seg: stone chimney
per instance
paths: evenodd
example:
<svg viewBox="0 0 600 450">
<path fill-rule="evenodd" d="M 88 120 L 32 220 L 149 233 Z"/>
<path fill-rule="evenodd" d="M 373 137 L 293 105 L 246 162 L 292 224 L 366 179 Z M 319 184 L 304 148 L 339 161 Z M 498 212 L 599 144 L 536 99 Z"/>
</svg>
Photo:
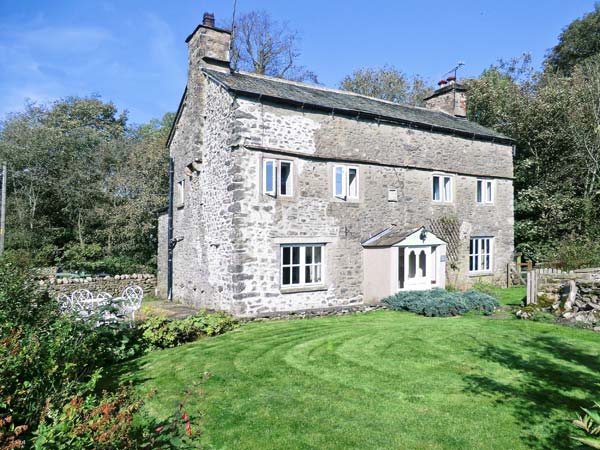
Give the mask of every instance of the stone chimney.
<svg viewBox="0 0 600 450">
<path fill-rule="evenodd" d="M 185 96 L 181 106 L 181 123 L 193 122 L 193 126 L 188 126 L 185 136 L 186 145 L 177 148 L 186 148 L 183 150 L 179 150 L 175 159 L 175 170 L 177 174 L 190 174 L 201 165 L 204 142 L 203 127 L 205 106 L 204 102 L 207 83 L 207 77 L 202 72 L 203 68 L 226 72 L 230 71 L 230 58 L 229 53 L 230 47 L 231 31 L 215 27 L 215 14 L 205 13 L 202 22 L 186 39 L 189 53 L 188 68 L 188 77 Z"/>
<path fill-rule="evenodd" d="M 215 27 L 215 18 L 213 13 L 204 13 L 202 24 L 199 25 L 186 40 L 188 46 L 189 54 L 190 74 L 200 68 L 204 67 L 221 71 L 230 71 L 230 53 L 231 31 Z"/>
<path fill-rule="evenodd" d="M 452 76 L 438 82 L 439 88 L 430 96 L 424 99 L 425 108 L 441 111 L 457 117 L 466 118 L 466 107 L 467 97 L 466 92 L 467 90 L 465 86 L 456 82 L 456 78 Z"/>
</svg>

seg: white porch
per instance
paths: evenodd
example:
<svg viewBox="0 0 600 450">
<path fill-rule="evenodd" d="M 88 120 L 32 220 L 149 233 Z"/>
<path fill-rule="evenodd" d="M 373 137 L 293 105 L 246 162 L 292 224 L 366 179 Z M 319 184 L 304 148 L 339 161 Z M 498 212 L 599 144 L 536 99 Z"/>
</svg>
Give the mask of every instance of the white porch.
<svg viewBox="0 0 600 450">
<path fill-rule="evenodd" d="M 364 242 L 363 260 L 364 270 L 363 289 L 366 302 L 376 302 L 401 290 L 425 290 L 435 288 L 444 288 L 446 280 L 446 243 L 423 227 L 406 231 L 391 229 L 385 230 Z"/>
</svg>

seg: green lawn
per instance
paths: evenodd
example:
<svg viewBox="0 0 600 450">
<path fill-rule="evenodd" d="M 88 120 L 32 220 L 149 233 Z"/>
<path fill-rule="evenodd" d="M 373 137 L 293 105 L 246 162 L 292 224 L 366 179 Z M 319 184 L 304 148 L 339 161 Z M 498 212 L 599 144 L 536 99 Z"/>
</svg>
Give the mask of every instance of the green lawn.
<svg viewBox="0 0 600 450">
<path fill-rule="evenodd" d="M 159 421 L 167 416 L 183 397 L 183 389 L 204 390 L 204 395 L 193 394 L 185 408 L 196 419 L 202 412 L 203 442 L 216 449 L 486 449 L 554 449 L 569 448 L 570 421 L 581 406 L 600 399 L 600 355 L 600 335 L 593 332 L 534 322 L 473 316 L 456 318 L 427 318 L 399 312 L 380 311 L 372 313 L 309 320 L 258 322 L 245 325 L 235 332 L 169 350 L 154 352 L 124 367 L 124 377 L 135 381 L 142 391 L 155 387 L 158 393 L 148 404 L 148 413 Z M 208 380 L 197 386 L 205 370 L 211 374 Z"/>
<path fill-rule="evenodd" d="M 511 288 L 497 288 L 492 290 L 492 294 L 496 297 L 501 305 L 508 306 L 519 306 L 523 305 L 526 294 L 526 287 L 513 287 Z"/>
</svg>

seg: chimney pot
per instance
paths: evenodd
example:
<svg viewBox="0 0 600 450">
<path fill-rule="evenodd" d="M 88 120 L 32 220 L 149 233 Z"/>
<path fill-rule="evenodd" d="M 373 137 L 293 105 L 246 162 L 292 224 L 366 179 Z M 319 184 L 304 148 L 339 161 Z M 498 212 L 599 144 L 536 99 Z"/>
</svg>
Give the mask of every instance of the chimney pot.
<svg viewBox="0 0 600 450">
<path fill-rule="evenodd" d="M 215 18 L 213 13 L 211 13 L 205 12 L 203 18 L 203 25 L 206 26 L 214 28 L 215 26 Z"/>
</svg>

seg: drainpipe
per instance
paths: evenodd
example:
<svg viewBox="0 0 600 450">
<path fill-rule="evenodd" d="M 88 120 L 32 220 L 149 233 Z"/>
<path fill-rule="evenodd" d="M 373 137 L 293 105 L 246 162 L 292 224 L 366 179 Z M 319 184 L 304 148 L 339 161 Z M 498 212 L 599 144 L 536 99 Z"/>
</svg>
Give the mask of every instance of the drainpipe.
<svg viewBox="0 0 600 450">
<path fill-rule="evenodd" d="M 173 197 L 174 175 L 174 161 L 171 156 L 169 159 L 169 188 L 168 211 L 168 228 L 167 245 L 168 249 L 167 274 L 167 298 L 169 302 L 173 300 L 172 290 L 173 282 L 173 208 Z"/>
</svg>

